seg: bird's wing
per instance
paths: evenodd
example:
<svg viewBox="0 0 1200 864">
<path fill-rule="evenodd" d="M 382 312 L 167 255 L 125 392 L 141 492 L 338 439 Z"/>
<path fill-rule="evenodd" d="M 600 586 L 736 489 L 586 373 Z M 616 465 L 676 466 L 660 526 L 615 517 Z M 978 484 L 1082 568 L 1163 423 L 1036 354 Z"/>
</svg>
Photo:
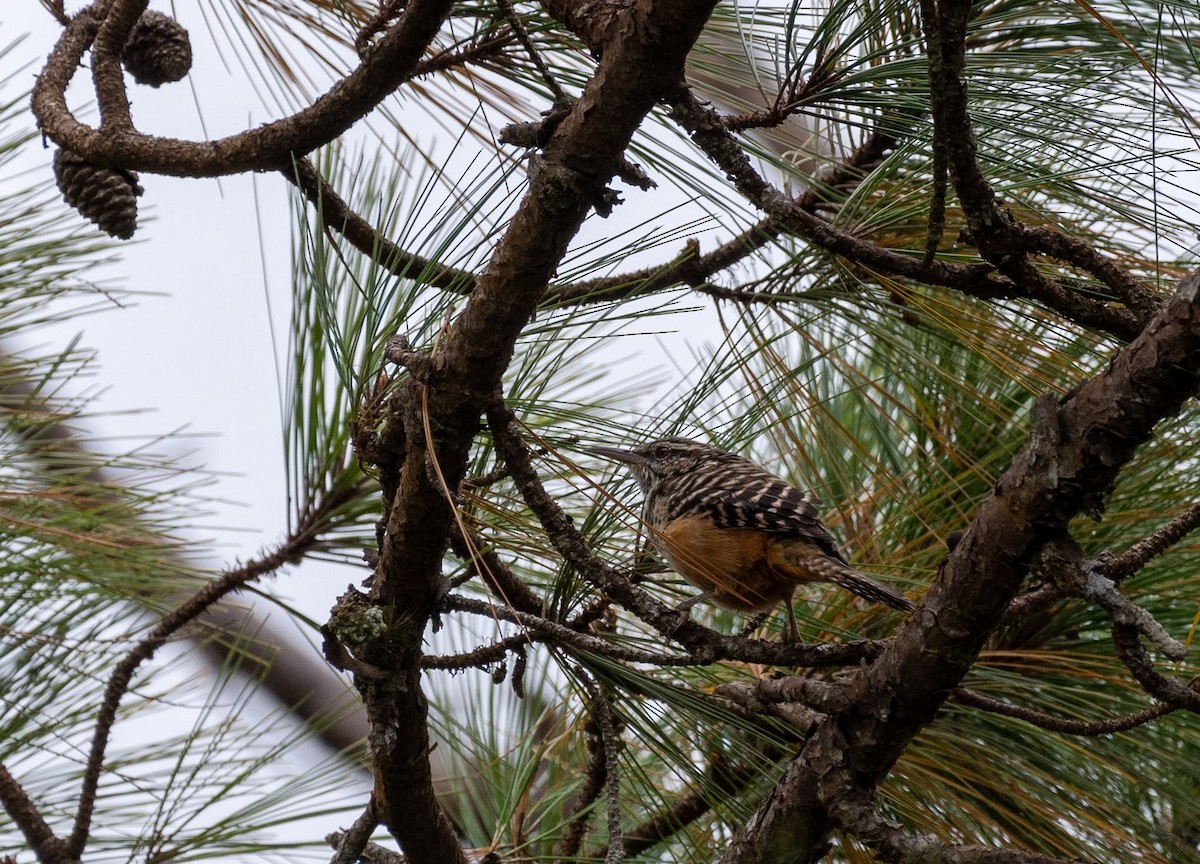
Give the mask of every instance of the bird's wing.
<svg viewBox="0 0 1200 864">
<path fill-rule="evenodd" d="M 756 528 L 774 534 L 805 539 L 815 544 L 826 554 L 838 561 L 847 562 L 836 540 L 821 520 L 819 510 L 820 500 L 814 493 L 791 486 L 781 479 L 765 473 L 757 477 L 745 478 L 724 488 L 704 502 L 718 526 L 734 528 Z"/>
</svg>

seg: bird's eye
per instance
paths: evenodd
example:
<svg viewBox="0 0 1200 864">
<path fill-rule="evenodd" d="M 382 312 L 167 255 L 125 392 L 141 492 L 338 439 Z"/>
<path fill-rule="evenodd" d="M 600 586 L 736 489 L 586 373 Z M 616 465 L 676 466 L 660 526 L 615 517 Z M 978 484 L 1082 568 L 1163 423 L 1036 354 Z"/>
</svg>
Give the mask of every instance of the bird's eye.
<svg viewBox="0 0 1200 864">
<path fill-rule="evenodd" d="M 654 449 L 654 457 L 657 459 L 665 459 L 670 455 L 671 451 L 669 445 L 663 444 L 659 444 Z"/>
</svg>

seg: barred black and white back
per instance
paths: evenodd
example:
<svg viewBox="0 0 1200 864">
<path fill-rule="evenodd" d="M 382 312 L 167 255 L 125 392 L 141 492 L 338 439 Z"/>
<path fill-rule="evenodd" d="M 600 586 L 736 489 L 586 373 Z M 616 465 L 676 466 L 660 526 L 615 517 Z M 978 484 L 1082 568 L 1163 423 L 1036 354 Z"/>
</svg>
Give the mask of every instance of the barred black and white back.
<svg viewBox="0 0 1200 864">
<path fill-rule="evenodd" d="M 837 560 L 848 563 L 837 543 L 820 518 L 818 497 L 810 491 L 798 489 L 745 457 L 684 438 L 667 438 L 636 448 L 633 452 L 648 458 L 646 464 L 632 466 L 646 497 L 646 513 L 650 524 L 664 524 L 685 516 L 700 514 L 709 516 L 719 528 L 754 528 L 777 535 L 801 537 L 815 543 L 824 553 Z"/>
<path fill-rule="evenodd" d="M 818 497 L 810 491 L 798 489 L 745 457 L 685 438 L 666 438 L 643 445 L 630 452 L 639 459 L 628 463 L 644 493 L 646 521 L 653 526 L 667 526 L 680 519 L 698 516 L 708 518 L 716 528 L 756 529 L 785 542 L 793 564 L 820 580 L 836 584 L 863 598 L 904 611 L 912 610 L 913 604 L 901 594 L 853 569 L 837 542 L 820 517 Z"/>
</svg>

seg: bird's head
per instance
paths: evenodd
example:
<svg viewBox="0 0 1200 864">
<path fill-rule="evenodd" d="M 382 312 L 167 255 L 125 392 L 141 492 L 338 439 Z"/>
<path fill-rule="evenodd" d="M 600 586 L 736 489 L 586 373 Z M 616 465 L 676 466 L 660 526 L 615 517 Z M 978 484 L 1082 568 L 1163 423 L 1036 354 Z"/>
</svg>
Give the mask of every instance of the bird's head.
<svg viewBox="0 0 1200 864">
<path fill-rule="evenodd" d="M 645 494 L 665 478 L 682 475 L 696 470 L 706 463 L 721 460 L 731 455 L 710 445 L 679 437 L 670 437 L 652 441 L 629 450 L 610 447 L 592 447 L 584 448 L 587 452 L 628 465 Z"/>
</svg>

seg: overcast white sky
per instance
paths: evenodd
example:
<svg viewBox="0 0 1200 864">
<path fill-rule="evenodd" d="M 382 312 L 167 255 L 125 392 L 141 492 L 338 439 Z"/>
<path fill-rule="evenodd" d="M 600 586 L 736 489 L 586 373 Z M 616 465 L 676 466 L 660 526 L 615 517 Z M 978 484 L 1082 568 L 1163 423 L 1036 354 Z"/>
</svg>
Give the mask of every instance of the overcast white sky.
<svg viewBox="0 0 1200 864">
<path fill-rule="evenodd" d="M 122 245 L 120 263 L 95 274 L 131 290 L 157 295 L 138 298 L 134 306 L 81 319 L 52 337 L 57 345 L 82 327 L 84 344 L 99 351 L 100 382 L 108 388 L 98 404 L 110 413 L 153 409 L 151 413 L 97 418 L 94 427 L 100 434 L 142 436 L 185 428 L 197 437 L 185 445 L 197 449 L 195 460 L 223 476 L 214 492 L 228 503 L 219 507 L 210 524 L 197 527 L 202 536 L 221 536 L 223 561 L 247 557 L 283 533 L 285 516 L 279 397 L 268 310 L 269 293 L 279 335 L 287 334 L 291 213 L 283 179 L 272 174 L 203 180 L 142 176 L 141 223 L 133 241 Z M 132 87 L 135 115 L 145 130 L 196 139 L 206 137 L 196 108 L 199 102 L 209 135 L 221 134 L 271 119 L 236 67 L 227 68 L 216 55 L 195 3 L 186 0 L 175 5 L 192 36 L 197 60 L 189 80 L 157 89 Z M 61 30 L 36 0 L 5 0 L 0 17 L 0 44 L 29 33 L 4 62 L 5 71 L 24 67 L 29 81 Z M 49 175 L 52 150 L 31 145 L 25 155 L 32 169 Z M 45 343 L 47 333 L 36 333 L 30 344 Z M 75 102 L 89 98 L 85 89 Z"/>
</svg>

